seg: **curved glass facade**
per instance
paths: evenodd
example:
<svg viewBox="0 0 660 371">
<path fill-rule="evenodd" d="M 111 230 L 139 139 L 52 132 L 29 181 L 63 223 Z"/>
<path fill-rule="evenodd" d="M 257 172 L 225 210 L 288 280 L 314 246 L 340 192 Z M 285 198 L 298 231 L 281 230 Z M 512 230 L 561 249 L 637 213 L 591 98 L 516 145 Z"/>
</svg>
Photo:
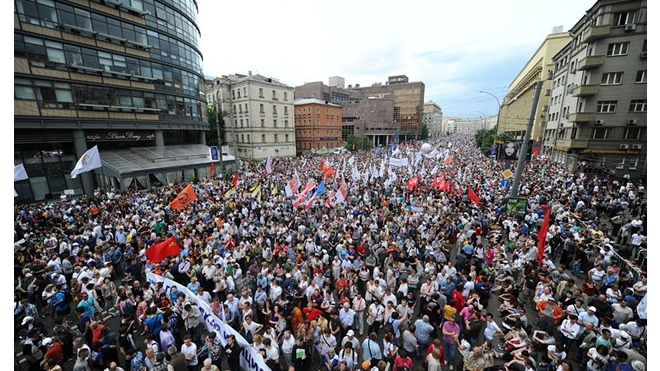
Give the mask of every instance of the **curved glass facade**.
<svg viewBox="0 0 660 371">
<path fill-rule="evenodd" d="M 15 163 L 25 163 L 28 174 L 34 181 L 20 183 L 20 198 L 26 201 L 38 201 L 70 188 L 89 188 L 78 179 L 71 180 L 69 174 L 82 150 L 93 146 L 89 138 L 116 138 L 112 134 L 118 130 L 141 131 L 145 134 L 139 142 L 109 139 L 99 145 L 100 151 L 143 146 L 161 146 L 171 144 L 174 137 L 183 139 L 173 144 L 199 144 L 208 128 L 201 54 L 198 41 L 200 32 L 196 22 L 198 9 L 195 0 L 91 0 L 87 2 L 56 0 L 14 0 L 15 19 L 14 40 L 14 96 L 15 136 L 21 138 L 15 145 Z M 49 152 L 68 155 L 66 162 L 60 154 L 45 160 L 30 154 L 41 153 L 45 148 Z M 48 169 L 47 181 L 35 183 L 43 172 Z M 32 135 L 39 129 L 43 135 Z"/>
</svg>

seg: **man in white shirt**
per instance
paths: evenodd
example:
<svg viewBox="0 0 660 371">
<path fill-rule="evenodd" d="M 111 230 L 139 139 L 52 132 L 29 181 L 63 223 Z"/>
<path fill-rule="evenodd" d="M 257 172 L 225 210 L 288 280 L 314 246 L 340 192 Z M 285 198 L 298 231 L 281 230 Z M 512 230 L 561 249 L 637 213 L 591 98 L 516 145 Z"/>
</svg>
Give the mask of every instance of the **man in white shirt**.
<svg viewBox="0 0 660 371">
<path fill-rule="evenodd" d="M 562 342 L 566 350 L 569 351 L 580 333 L 580 326 L 577 322 L 578 318 L 575 314 L 570 314 L 562 323 L 560 327 L 560 331 L 562 335 Z"/>
<path fill-rule="evenodd" d="M 353 311 L 356 313 L 355 318 L 354 327 L 358 332 L 361 337 L 364 332 L 365 314 L 366 306 L 366 302 L 362 295 L 358 292 L 353 300 L 352 307 Z"/>
</svg>

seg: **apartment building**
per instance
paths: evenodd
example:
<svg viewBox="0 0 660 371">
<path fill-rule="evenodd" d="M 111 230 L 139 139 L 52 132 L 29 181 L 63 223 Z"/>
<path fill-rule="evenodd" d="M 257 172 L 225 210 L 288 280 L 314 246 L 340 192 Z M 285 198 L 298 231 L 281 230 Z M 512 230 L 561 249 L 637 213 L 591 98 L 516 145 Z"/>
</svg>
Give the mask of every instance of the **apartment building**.
<svg viewBox="0 0 660 371">
<path fill-rule="evenodd" d="M 422 124 L 427 126 L 428 130 L 429 138 L 435 138 L 442 134 L 442 121 L 443 117 L 442 108 L 436 103 L 432 101 L 424 102 Z"/>
<path fill-rule="evenodd" d="M 546 38 L 510 85 L 502 103 L 498 132 L 499 136 L 503 134 L 513 139 L 523 139 L 528 124 L 530 112 L 533 104 L 537 82 L 543 82 L 540 98 L 533 119 L 533 124 L 529 139 L 537 141 L 541 140 L 547 118 L 548 104 L 552 82 L 552 75 L 554 68 L 553 56 L 570 42 L 571 38 L 568 32 L 558 32 L 548 35 Z"/>
<path fill-rule="evenodd" d="M 543 138 L 543 151 L 551 160 L 580 171 L 614 175 L 619 178 L 628 175 L 632 180 L 646 177 L 647 145 L 647 12 L 646 1 L 609 0 L 597 2 L 570 30 L 571 42 L 554 56 L 554 68 L 548 113 L 548 119 Z"/>
<path fill-rule="evenodd" d="M 326 150 L 343 146 L 344 142 L 341 136 L 342 130 L 342 106 L 325 101 L 316 99 L 298 99 L 294 101 L 295 117 L 295 127 L 296 149 L 297 154 L 308 154 L 313 151 Z"/>
<path fill-rule="evenodd" d="M 62 193 L 91 194 L 97 186 L 121 189 L 132 186 L 136 189 L 192 179 L 208 174 L 210 159 L 204 136 L 209 127 L 205 117 L 204 77 L 201 72 L 202 55 L 198 47 L 199 29 L 196 23 L 198 9 L 195 0 L 133 0 L 129 1 L 87 0 L 66 1 L 54 0 L 14 0 L 14 164 L 24 164 L 29 178 L 15 183 L 18 202 L 32 202 L 58 198 Z M 79 157 L 95 144 L 99 146 L 103 167 L 73 179 L 69 175 Z"/>
<path fill-rule="evenodd" d="M 248 75 L 236 74 L 222 76 L 206 83 L 206 96 L 208 101 L 216 103 L 225 121 L 226 138 L 230 152 L 236 149 L 235 155 L 240 158 L 254 160 L 265 159 L 270 156 L 274 157 L 296 157 L 296 149 L 294 101 L 294 88 L 282 83 L 277 79 L 248 72 Z"/>
</svg>

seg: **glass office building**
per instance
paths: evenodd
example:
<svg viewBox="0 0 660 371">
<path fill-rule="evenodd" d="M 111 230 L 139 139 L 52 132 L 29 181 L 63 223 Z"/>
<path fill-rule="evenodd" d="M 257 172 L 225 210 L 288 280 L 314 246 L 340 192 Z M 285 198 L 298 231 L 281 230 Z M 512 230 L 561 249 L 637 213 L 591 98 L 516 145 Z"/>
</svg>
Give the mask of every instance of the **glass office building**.
<svg viewBox="0 0 660 371">
<path fill-rule="evenodd" d="M 65 193 L 91 193 L 95 187 L 140 188 L 186 180 L 205 175 L 203 169 L 209 166 L 208 149 L 205 145 L 205 133 L 208 129 L 202 69 L 202 55 L 198 47 L 199 29 L 196 23 L 198 9 L 195 0 L 14 0 L 14 162 L 25 166 L 30 179 L 14 182 L 19 203 L 47 200 Z M 93 145 L 98 145 L 104 167 L 72 179 L 69 175 L 79 157 Z"/>
</svg>

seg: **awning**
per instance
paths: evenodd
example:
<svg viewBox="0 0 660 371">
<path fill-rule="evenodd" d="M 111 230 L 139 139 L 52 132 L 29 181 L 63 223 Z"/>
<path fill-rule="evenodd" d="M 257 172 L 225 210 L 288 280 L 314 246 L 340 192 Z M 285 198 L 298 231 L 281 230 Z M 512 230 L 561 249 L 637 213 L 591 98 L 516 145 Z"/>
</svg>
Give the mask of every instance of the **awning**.
<svg viewBox="0 0 660 371">
<path fill-rule="evenodd" d="M 108 150 L 100 151 L 100 155 L 103 167 L 95 172 L 118 178 L 124 178 L 163 172 L 197 168 L 211 165 L 209 146 L 201 144 L 191 144 L 189 145 L 174 145 L 159 147 L 139 147 L 127 149 Z M 234 156 L 228 155 L 222 155 L 223 163 L 229 163 L 235 160 Z"/>
</svg>

